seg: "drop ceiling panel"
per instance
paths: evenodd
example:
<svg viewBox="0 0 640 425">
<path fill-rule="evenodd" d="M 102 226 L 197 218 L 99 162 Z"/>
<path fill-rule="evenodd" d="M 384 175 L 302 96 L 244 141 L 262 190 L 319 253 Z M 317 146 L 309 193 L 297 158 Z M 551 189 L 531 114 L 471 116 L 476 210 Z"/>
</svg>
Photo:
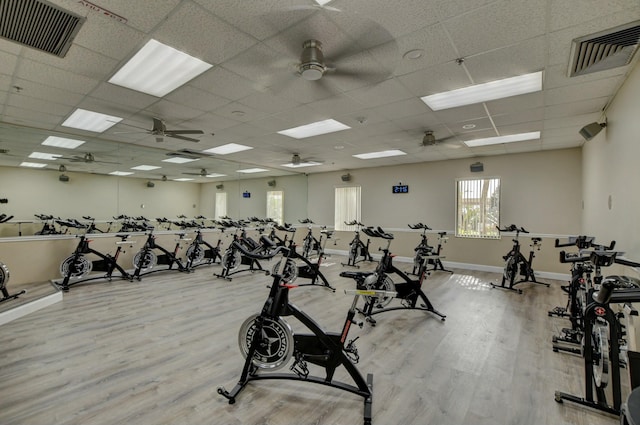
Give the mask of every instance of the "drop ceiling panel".
<svg viewBox="0 0 640 425">
<path fill-rule="evenodd" d="M 141 32 L 125 24 L 116 21 L 110 18 L 101 16 L 100 14 L 91 14 L 83 24 L 74 41 L 74 43 L 97 53 L 119 61 L 126 59 L 133 54 L 136 49 L 140 48 L 145 40 L 145 35 Z"/>
<path fill-rule="evenodd" d="M 549 2 L 549 30 L 556 31 L 565 28 L 579 25 L 594 19 L 600 19 L 603 12 L 608 13 L 617 13 L 625 11 L 632 8 L 639 8 L 637 0 L 619 0 L 603 2 L 599 0 L 581 0 L 569 2 L 561 0 L 553 0 Z M 581 13 L 575 11 L 580 9 Z"/>
<path fill-rule="evenodd" d="M 167 125 L 171 123 L 178 123 L 182 121 L 190 120 L 196 118 L 204 113 L 210 111 L 205 111 L 198 109 L 194 109 L 199 105 L 191 105 L 194 107 L 191 107 L 166 100 L 163 99 L 151 105 L 142 112 L 144 114 L 151 117 L 159 117 L 165 120 Z"/>
<path fill-rule="evenodd" d="M 405 86 L 409 92 L 418 97 L 468 86 L 471 84 L 468 77 L 465 72 L 464 68 L 453 62 L 445 64 L 427 68 L 413 73 L 397 77 L 397 80 Z"/>
<path fill-rule="evenodd" d="M 84 97 L 83 94 L 62 89 L 43 84 L 39 82 L 27 80 L 20 78 L 13 79 L 13 85 L 21 87 L 22 89 L 19 94 L 22 95 L 42 99 L 50 102 L 61 103 L 67 105 L 75 105 L 81 101 Z M 48 85 L 49 81 L 44 80 Z"/>
<path fill-rule="evenodd" d="M 165 20 L 154 32 L 154 36 L 157 36 L 157 40 L 205 61 L 213 65 L 221 63 L 235 56 L 255 44 L 256 40 L 238 30 L 199 6 L 191 2 L 183 2 L 180 7 Z"/>
<path fill-rule="evenodd" d="M 587 100 L 598 97 L 604 97 L 615 92 L 620 81 L 616 78 L 611 79 L 606 79 L 598 80 L 582 84 L 578 86 L 574 85 L 550 89 L 545 92 L 545 105 L 548 106 L 560 104 L 570 103 Z"/>
<path fill-rule="evenodd" d="M 602 112 L 603 109 L 607 104 L 610 98 L 608 97 L 602 97 L 600 98 L 596 98 L 570 103 L 554 105 L 545 107 L 545 119 L 554 118 L 554 117 L 559 118 L 590 113 Z"/>
<path fill-rule="evenodd" d="M 166 100 L 208 112 L 214 110 L 232 102 L 228 99 L 224 98 L 188 85 L 186 85 L 177 89 L 165 96 Z"/>
<path fill-rule="evenodd" d="M 493 120 L 496 126 L 500 127 L 505 126 L 516 124 L 522 124 L 539 121 L 543 121 L 544 117 L 544 107 L 537 108 L 528 110 L 516 111 L 513 113 L 497 115 L 493 115 Z"/>
<path fill-rule="evenodd" d="M 462 14 L 473 11 L 495 1 L 493 0 L 437 0 L 435 3 L 436 10 L 440 18 L 444 20 Z"/>
<path fill-rule="evenodd" d="M 240 122 L 248 122 L 261 119 L 268 115 L 267 113 L 248 106 L 239 102 L 232 102 L 215 109 L 213 112 L 217 115 Z"/>
<path fill-rule="evenodd" d="M 545 104 L 545 98 L 542 92 L 535 92 L 537 93 L 532 93 L 520 95 L 492 101 L 486 103 L 489 112 L 493 115 L 514 113 L 543 107 Z"/>
<path fill-rule="evenodd" d="M 118 104 L 127 105 L 129 110 L 133 111 L 146 108 L 160 99 L 158 98 L 147 94 L 132 90 L 106 82 L 100 84 L 92 91 L 90 96 L 98 99 L 102 99 L 109 102 Z"/>
<path fill-rule="evenodd" d="M 0 62 L 0 74 L 11 75 L 14 73 L 17 64 L 18 58 L 17 56 L 7 53 L 0 53 L 2 59 Z"/>
<path fill-rule="evenodd" d="M 21 59 L 18 70 L 23 78 L 29 81 L 38 82 L 45 82 L 49 86 L 77 93 L 88 93 L 99 84 L 99 80 L 95 78 L 91 78 L 60 69 L 27 59 Z"/>
<path fill-rule="evenodd" d="M 596 112 L 596 113 L 577 115 L 568 117 L 548 119 L 544 120 L 545 137 L 547 135 L 547 131 L 551 129 L 562 128 L 569 128 L 574 131 L 589 123 L 599 120 L 601 118 L 601 114 Z"/>
<path fill-rule="evenodd" d="M 436 111 L 433 113 L 443 122 L 460 122 L 483 118 L 487 117 L 487 113 L 482 104 L 473 104 L 470 105 Z M 428 111 L 430 109 L 425 105 Z"/>
<path fill-rule="evenodd" d="M 361 103 L 369 105 L 373 107 L 404 100 L 414 97 L 414 96 L 410 91 L 406 89 L 395 79 L 389 79 L 378 84 L 357 89 L 348 92 L 347 95 L 352 98 Z"/>
<path fill-rule="evenodd" d="M 531 0 L 522 2 L 508 2 L 510 7 L 505 7 L 505 1 L 494 2 L 471 13 L 457 16 L 444 23 L 459 53 L 463 57 L 511 45 L 518 42 L 543 35 L 545 31 L 546 0 Z M 486 24 L 491 21 L 491 25 Z"/>
<path fill-rule="evenodd" d="M 622 81 L 626 72 L 628 71 L 628 67 L 619 67 L 603 71 L 572 77 L 567 77 L 567 64 L 548 66 L 544 74 L 544 88 L 549 89 L 556 88 L 565 86 L 590 82 L 603 79 L 618 79 Z"/>
</svg>

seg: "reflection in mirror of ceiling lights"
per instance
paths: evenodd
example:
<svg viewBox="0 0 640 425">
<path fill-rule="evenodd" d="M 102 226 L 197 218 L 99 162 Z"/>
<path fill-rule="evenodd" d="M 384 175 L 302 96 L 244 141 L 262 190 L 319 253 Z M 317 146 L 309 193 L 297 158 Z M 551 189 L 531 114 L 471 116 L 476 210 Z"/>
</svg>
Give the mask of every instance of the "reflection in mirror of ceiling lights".
<svg viewBox="0 0 640 425">
<path fill-rule="evenodd" d="M 63 156 L 59 154 L 54 154 L 39 152 L 33 152 L 27 157 L 35 159 L 51 160 L 55 160 L 59 158 Z"/>
<path fill-rule="evenodd" d="M 145 165 L 138 165 L 140 166 L 131 167 L 132 170 L 147 171 L 149 171 L 161 168 L 162 167 L 157 166 Z"/>
<path fill-rule="evenodd" d="M 191 181 L 195 179 L 189 178 L 175 178 L 177 179 L 172 179 L 173 181 L 182 182 Z"/>
<path fill-rule="evenodd" d="M 249 168 L 247 169 L 241 169 L 237 170 L 237 172 L 247 174 L 264 172 L 268 171 L 268 170 L 260 168 Z"/>
<path fill-rule="evenodd" d="M 212 65 L 169 46 L 151 39 L 109 80 L 110 83 L 148 94 L 159 97 L 164 96 L 212 67 Z"/>
<path fill-rule="evenodd" d="M 531 140 L 535 140 L 540 138 L 540 131 L 536 131 L 534 132 L 522 133 L 510 135 L 478 139 L 471 140 L 463 142 L 469 147 L 475 147 L 515 142 Z"/>
<path fill-rule="evenodd" d="M 109 175 L 122 176 L 126 176 L 134 174 L 133 172 L 128 172 L 116 171 L 112 171 L 114 172 L 110 172 Z"/>
<path fill-rule="evenodd" d="M 388 150 L 384 151 L 372 152 L 360 154 L 351 155 L 354 157 L 361 159 L 372 159 L 395 156 L 406 155 L 406 153 L 400 150 Z"/>
<path fill-rule="evenodd" d="M 25 162 L 23 162 L 19 165 L 23 167 L 38 168 L 43 168 L 47 166 L 47 164 L 43 163 Z"/>
<path fill-rule="evenodd" d="M 209 178 L 224 177 L 226 176 L 226 174 L 212 173 L 211 174 L 207 174 L 205 177 Z"/>
<path fill-rule="evenodd" d="M 177 157 L 173 157 L 166 159 L 161 160 L 164 162 L 166 162 L 181 164 L 191 162 L 199 160 L 198 158 L 191 158 L 179 157 L 175 156 Z"/>
<path fill-rule="evenodd" d="M 301 162 L 296 164 L 292 163 L 284 164 L 281 166 L 292 168 L 298 168 L 305 167 L 322 165 L 321 163 L 312 161 L 308 161 L 304 162 Z"/>
<path fill-rule="evenodd" d="M 320 121 L 296 127 L 276 132 L 280 134 L 293 138 L 300 139 L 349 129 L 352 128 L 338 121 L 331 119 Z"/>
<path fill-rule="evenodd" d="M 253 149 L 253 147 L 243 145 L 234 143 L 227 144 L 201 151 L 204 153 L 209 153 L 223 155 L 234 153 L 247 150 Z"/>
<path fill-rule="evenodd" d="M 85 143 L 85 141 L 73 139 L 65 138 L 54 136 L 49 136 L 40 144 L 44 145 L 68 149 L 74 149 Z"/>
<path fill-rule="evenodd" d="M 421 100 L 434 111 L 467 105 L 505 98 L 517 95 L 535 92 L 542 90 L 542 80 L 543 74 L 541 70 L 539 72 L 488 82 L 445 92 L 438 93 L 421 97 Z"/>
<path fill-rule="evenodd" d="M 101 133 L 103 132 L 122 120 L 122 118 L 78 108 L 60 125 L 67 127 L 80 129 L 89 131 Z"/>
</svg>

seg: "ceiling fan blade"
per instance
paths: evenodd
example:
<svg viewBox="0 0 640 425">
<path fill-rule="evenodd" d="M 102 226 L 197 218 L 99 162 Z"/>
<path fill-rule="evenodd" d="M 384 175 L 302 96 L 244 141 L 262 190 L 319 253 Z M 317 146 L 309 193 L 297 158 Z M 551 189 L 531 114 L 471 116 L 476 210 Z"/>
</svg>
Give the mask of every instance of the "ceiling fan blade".
<svg viewBox="0 0 640 425">
<path fill-rule="evenodd" d="M 168 133 L 165 136 L 177 139 L 189 141 L 194 142 L 200 142 L 200 140 L 198 139 L 187 137 L 182 136 L 174 134 Z"/>
<path fill-rule="evenodd" d="M 151 132 L 162 132 L 165 130 L 165 126 L 163 122 L 158 118 L 154 118 L 156 117 L 152 118 L 153 122 L 153 126 Z"/>
<path fill-rule="evenodd" d="M 167 135 L 184 134 L 204 134 L 204 131 L 200 130 L 166 130 L 163 132 Z"/>
</svg>

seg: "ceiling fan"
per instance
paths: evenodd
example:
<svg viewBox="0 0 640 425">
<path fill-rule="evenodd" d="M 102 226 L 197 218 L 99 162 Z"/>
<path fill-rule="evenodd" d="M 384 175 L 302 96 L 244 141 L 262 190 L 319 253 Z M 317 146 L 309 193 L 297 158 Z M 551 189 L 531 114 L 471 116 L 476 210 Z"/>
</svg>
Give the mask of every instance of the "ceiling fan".
<svg viewBox="0 0 640 425">
<path fill-rule="evenodd" d="M 153 119 L 153 125 L 151 130 L 146 130 L 146 129 L 128 124 L 120 123 L 128 126 L 145 130 L 146 133 L 156 136 L 156 142 L 163 142 L 165 137 L 167 137 L 194 142 L 199 142 L 199 139 L 183 136 L 183 134 L 204 134 L 203 130 L 168 130 L 162 119 L 154 117 Z"/>
<path fill-rule="evenodd" d="M 119 162 L 99 160 L 96 160 L 93 154 L 88 152 L 81 155 L 75 155 L 71 157 L 60 157 L 57 159 L 69 160 L 67 161 L 74 162 L 94 163 L 113 164 L 120 164 Z"/>
<path fill-rule="evenodd" d="M 209 174 L 206 169 L 202 168 L 199 172 L 184 172 L 181 174 L 189 175 L 193 175 L 202 177 L 206 177 Z"/>
<path fill-rule="evenodd" d="M 455 138 L 455 136 L 452 136 L 439 139 L 435 136 L 433 130 L 425 130 L 422 139 L 419 143 L 419 147 L 423 147 L 446 144 L 444 143 L 448 141 Z M 454 147 L 459 147 L 457 146 L 449 143 L 449 146 Z"/>
<path fill-rule="evenodd" d="M 318 164 L 322 164 L 324 161 L 313 158 L 301 158 L 299 153 L 293 153 L 292 156 L 290 163 L 294 166 L 299 166 L 302 164 L 314 163 Z"/>
</svg>

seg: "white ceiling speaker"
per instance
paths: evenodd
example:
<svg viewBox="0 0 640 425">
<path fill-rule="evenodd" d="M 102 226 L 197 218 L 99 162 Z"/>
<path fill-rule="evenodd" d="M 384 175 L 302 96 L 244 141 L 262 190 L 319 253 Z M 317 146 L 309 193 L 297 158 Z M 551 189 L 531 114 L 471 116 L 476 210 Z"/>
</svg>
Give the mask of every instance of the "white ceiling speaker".
<svg viewBox="0 0 640 425">
<path fill-rule="evenodd" d="M 269 187 L 275 187 L 276 185 L 276 180 L 270 180 L 272 181 L 268 181 L 267 183 Z"/>
<path fill-rule="evenodd" d="M 216 184 L 216 189 L 220 190 L 224 188 L 224 185 L 222 184 L 218 184 L 217 186 Z"/>
<path fill-rule="evenodd" d="M 587 141 L 591 140 L 594 137 L 604 128 L 607 126 L 607 123 L 600 123 L 594 122 L 587 125 L 580 129 L 579 134 Z"/>
</svg>

